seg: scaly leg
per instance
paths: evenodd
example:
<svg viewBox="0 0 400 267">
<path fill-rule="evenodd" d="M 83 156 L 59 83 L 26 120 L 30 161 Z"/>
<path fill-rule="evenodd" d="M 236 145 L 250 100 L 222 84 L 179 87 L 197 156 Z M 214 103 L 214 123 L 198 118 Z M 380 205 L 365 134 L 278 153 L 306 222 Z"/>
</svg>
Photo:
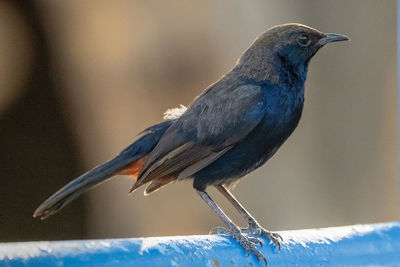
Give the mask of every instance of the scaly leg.
<svg viewBox="0 0 400 267">
<path fill-rule="evenodd" d="M 208 205 L 219 217 L 223 221 L 227 228 L 227 229 L 220 227 L 215 228 L 217 234 L 222 234 L 230 236 L 234 238 L 243 248 L 247 253 L 253 252 L 258 259 L 258 260 L 262 260 L 267 264 L 266 260 L 262 253 L 255 247 L 254 243 L 262 244 L 258 239 L 244 236 L 239 229 L 229 218 L 215 202 L 211 198 L 205 191 L 195 190 L 200 196 Z"/>
<path fill-rule="evenodd" d="M 279 234 L 270 232 L 262 228 L 259 224 L 249 212 L 244 208 L 226 188 L 225 186 L 221 185 L 217 185 L 216 187 L 229 201 L 248 222 L 248 228 L 242 229 L 240 230 L 244 233 L 259 235 L 266 237 L 268 239 L 280 250 L 280 242 L 282 242 L 282 238 Z"/>
</svg>

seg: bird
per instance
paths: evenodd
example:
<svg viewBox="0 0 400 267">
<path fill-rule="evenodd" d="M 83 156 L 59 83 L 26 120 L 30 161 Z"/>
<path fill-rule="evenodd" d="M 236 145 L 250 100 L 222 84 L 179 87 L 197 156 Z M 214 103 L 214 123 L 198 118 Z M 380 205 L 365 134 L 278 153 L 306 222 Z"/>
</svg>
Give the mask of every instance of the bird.
<svg viewBox="0 0 400 267">
<path fill-rule="evenodd" d="M 289 23 L 272 27 L 261 34 L 240 57 L 232 69 L 198 95 L 190 105 L 167 110 L 163 121 L 144 130 L 136 140 L 111 160 L 90 170 L 64 186 L 36 209 L 33 216 L 45 219 L 58 211 L 90 188 L 116 175 L 128 175 L 136 180 L 129 193 L 145 185 L 144 195 L 148 195 L 173 182 L 187 180 L 191 180 L 195 191 L 219 217 L 226 227 L 214 227 L 210 233 L 227 235 L 235 239 L 248 254 L 252 253 L 261 261 L 268 263 L 256 245 L 263 245 L 259 236 L 263 236 L 279 249 L 283 240 L 280 235 L 264 229 L 248 211 L 231 194 L 230 189 L 241 178 L 261 166 L 273 156 L 296 128 L 301 117 L 304 104 L 304 89 L 310 60 L 319 49 L 330 43 L 349 40 L 346 35 L 322 32 L 308 26 L 296 23 Z M 215 186 L 248 222 L 248 227 L 242 229 L 237 226 L 212 199 L 206 191 L 209 186 Z"/>
</svg>

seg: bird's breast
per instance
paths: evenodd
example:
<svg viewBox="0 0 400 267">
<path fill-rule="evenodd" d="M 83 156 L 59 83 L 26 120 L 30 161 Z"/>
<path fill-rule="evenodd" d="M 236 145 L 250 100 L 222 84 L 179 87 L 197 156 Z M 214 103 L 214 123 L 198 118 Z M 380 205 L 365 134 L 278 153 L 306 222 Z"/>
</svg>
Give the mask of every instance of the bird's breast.
<svg viewBox="0 0 400 267">
<path fill-rule="evenodd" d="M 283 139 L 282 142 L 287 139 L 297 126 L 302 113 L 304 100 L 304 90 L 292 90 L 278 89 L 276 90 L 272 90 L 266 93 L 266 108 L 264 120 L 262 122 L 266 137 L 277 139 Z"/>
</svg>

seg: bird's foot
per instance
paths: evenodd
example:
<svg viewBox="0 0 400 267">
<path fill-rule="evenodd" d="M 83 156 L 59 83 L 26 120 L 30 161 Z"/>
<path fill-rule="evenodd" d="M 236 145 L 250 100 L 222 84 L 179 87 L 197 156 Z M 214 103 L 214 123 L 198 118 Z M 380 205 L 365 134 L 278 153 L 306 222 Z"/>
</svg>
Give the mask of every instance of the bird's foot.
<svg viewBox="0 0 400 267">
<path fill-rule="evenodd" d="M 239 228 L 229 228 L 229 229 L 221 227 L 215 227 L 210 230 L 210 234 L 220 234 L 230 236 L 234 238 L 243 248 L 248 254 L 252 253 L 256 256 L 258 260 L 263 261 L 267 264 L 267 261 L 263 254 L 256 248 L 255 244 L 263 245 L 261 241 L 257 238 L 245 236 L 240 230 Z"/>
<path fill-rule="evenodd" d="M 279 234 L 271 232 L 268 231 L 258 225 L 249 225 L 249 227 L 247 228 L 241 229 L 241 232 L 244 233 L 256 235 L 260 235 L 266 238 L 276 247 L 280 250 L 281 246 L 281 241 L 282 243 L 283 239 Z"/>
</svg>

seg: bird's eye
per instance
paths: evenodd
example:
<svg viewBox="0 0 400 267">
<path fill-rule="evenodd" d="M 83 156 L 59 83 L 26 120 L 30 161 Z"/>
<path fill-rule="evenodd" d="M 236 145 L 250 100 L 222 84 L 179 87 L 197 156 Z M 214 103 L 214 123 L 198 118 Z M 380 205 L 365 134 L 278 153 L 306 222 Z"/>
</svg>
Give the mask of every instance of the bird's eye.
<svg viewBox="0 0 400 267">
<path fill-rule="evenodd" d="M 305 34 L 302 34 L 297 37 L 297 42 L 302 46 L 307 46 L 310 42 L 310 41 L 309 37 Z"/>
</svg>

